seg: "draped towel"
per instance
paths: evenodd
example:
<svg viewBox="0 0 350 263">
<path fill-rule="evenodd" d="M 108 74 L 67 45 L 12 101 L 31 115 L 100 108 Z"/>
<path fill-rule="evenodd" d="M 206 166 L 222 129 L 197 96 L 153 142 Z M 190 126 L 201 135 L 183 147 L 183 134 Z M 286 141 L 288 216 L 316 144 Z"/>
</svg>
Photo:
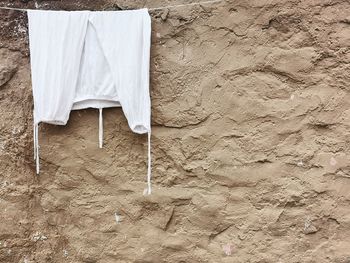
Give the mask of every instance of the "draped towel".
<svg viewBox="0 0 350 263">
<path fill-rule="evenodd" d="M 150 139 L 151 127 L 150 123 L 151 107 L 149 92 L 149 73 L 151 29 L 151 21 L 147 9 L 127 11 L 50 11 L 28 10 L 28 17 L 31 68 L 34 104 L 34 156 L 37 162 L 37 173 L 39 173 L 38 125 L 42 122 L 59 125 L 65 125 L 68 121 L 71 110 L 90 108 L 100 109 L 100 137 L 99 144 L 102 148 L 101 130 L 102 126 L 102 108 L 111 107 L 121 107 L 132 131 L 139 134 L 148 133 L 148 193 L 151 193 L 150 182 Z"/>
</svg>

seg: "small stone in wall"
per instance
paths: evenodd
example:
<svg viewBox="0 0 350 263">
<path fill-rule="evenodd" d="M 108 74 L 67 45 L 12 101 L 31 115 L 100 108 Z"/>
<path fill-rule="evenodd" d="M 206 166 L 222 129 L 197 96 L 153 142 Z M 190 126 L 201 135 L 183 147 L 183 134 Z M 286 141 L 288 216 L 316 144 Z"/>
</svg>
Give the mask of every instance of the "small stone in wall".
<svg viewBox="0 0 350 263">
<path fill-rule="evenodd" d="M 5 151 L 5 142 L 1 142 L 0 140 L 0 154 L 4 153 Z"/>
<path fill-rule="evenodd" d="M 304 226 L 304 231 L 303 229 L 304 234 L 312 234 L 317 232 L 318 230 L 312 223 L 310 219 L 308 219 L 310 218 L 306 219 Z"/>
<path fill-rule="evenodd" d="M 122 220 L 120 214 L 119 216 L 117 212 L 115 212 L 115 220 L 118 225 Z"/>
<path fill-rule="evenodd" d="M 47 237 L 46 236 L 41 234 L 40 232 L 37 232 L 33 235 L 32 240 L 36 242 L 40 240 L 41 241 L 47 240 Z"/>
<path fill-rule="evenodd" d="M 12 77 L 16 71 L 16 69 L 17 68 L 8 66 L 0 65 L 0 87 L 7 83 Z"/>
<path fill-rule="evenodd" d="M 161 15 L 161 19 L 164 21 L 166 21 L 168 17 L 169 13 L 169 10 L 167 9 L 165 9 L 163 13 Z"/>
</svg>

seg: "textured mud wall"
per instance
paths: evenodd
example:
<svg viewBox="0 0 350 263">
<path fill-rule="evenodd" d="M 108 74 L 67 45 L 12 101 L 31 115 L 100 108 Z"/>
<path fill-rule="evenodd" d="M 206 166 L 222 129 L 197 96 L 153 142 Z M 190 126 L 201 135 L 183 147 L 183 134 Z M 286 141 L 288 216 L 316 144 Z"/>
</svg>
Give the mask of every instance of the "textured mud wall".
<svg viewBox="0 0 350 263">
<path fill-rule="evenodd" d="M 96 262 L 101 263 L 124 262 L 285 262 L 350 263 L 350 49 L 350 3 L 346 0 L 237 0 L 208 5 L 151 12 L 153 24 L 151 73 L 152 113 L 153 194 L 145 197 L 147 137 L 132 134 L 120 109 L 105 110 L 105 147 L 98 150 L 98 111 L 90 110 L 72 112 L 68 126 L 42 125 L 40 129 L 41 161 L 41 176 L 35 176 L 33 157 L 32 126 L 32 105 L 26 17 L 24 13 L 13 11 L 0 11 L 0 262 L 40 263 L 45 262 Z M 180 1 L 62 1 L 0 1 L 4 5 L 32 8 L 109 10 L 184 3 Z"/>
</svg>

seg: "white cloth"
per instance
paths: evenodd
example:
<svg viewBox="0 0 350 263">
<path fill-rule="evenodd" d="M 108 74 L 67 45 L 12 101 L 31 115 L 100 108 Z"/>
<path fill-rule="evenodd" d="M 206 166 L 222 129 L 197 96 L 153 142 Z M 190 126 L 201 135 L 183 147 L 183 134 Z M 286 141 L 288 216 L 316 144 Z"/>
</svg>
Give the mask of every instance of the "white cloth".
<svg viewBox="0 0 350 263">
<path fill-rule="evenodd" d="M 102 108 L 121 106 L 130 127 L 133 132 L 141 134 L 151 132 L 150 118 L 151 114 L 151 108 L 149 92 L 149 77 L 151 22 L 147 9 L 127 11 L 50 11 L 28 10 L 30 53 L 34 104 L 34 140 L 35 156 L 37 163 L 37 172 L 39 172 L 38 124 L 42 122 L 60 125 L 65 125 L 68 121 L 71 110 L 90 108 L 100 109 L 100 126 L 99 145 L 102 146 Z M 150 166 L 148 172 L 149 183 L 148 192 L 150 194 Z"/>
</svg>

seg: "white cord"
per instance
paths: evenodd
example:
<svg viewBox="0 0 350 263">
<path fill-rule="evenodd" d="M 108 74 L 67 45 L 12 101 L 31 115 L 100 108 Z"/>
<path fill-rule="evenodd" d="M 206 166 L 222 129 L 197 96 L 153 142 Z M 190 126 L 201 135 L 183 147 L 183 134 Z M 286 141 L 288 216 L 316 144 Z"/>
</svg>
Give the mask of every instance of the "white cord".
<svg viewBox="0 0 350 263">
<path fill-rule="evenodd" d="M 198 5 L 212 4 L 214 3 L 223 2 L 227 0 L 213 0 L 211 1 L 207 1 L 197 2 L 186 4 L 173 5 L 165 6 L 160 7 L 148 8 L 149 11 L 160 10 L 167 9 L 184 7 Z M 28 10 L 43 10 L 41 9 L 28 9 L 9 7 L 0 7 L 0 9 L 7 10 L 13 10 L 26 12 Z"/>
<path fill-rule="evenodd" d="M 11 7 L 0 7 L 0 9 L 9 10 L 23 11 L 25 12 L 30 9 L 13 8 Z"/>
<path fill-rule="evenodd" d="M 167 9 L 183 7 L 191 6 L 196 5 L 210 4 L 220 2 L 227 1 L 225 0 L 211 0 L 213 1 L 208 1 L 196 2 L 187 4 L 173 5 L 165 6 L 161 7 L 149 8 L 148 10 L 152 11 L 153 10 L 158 10 Z"/>
</svg>

